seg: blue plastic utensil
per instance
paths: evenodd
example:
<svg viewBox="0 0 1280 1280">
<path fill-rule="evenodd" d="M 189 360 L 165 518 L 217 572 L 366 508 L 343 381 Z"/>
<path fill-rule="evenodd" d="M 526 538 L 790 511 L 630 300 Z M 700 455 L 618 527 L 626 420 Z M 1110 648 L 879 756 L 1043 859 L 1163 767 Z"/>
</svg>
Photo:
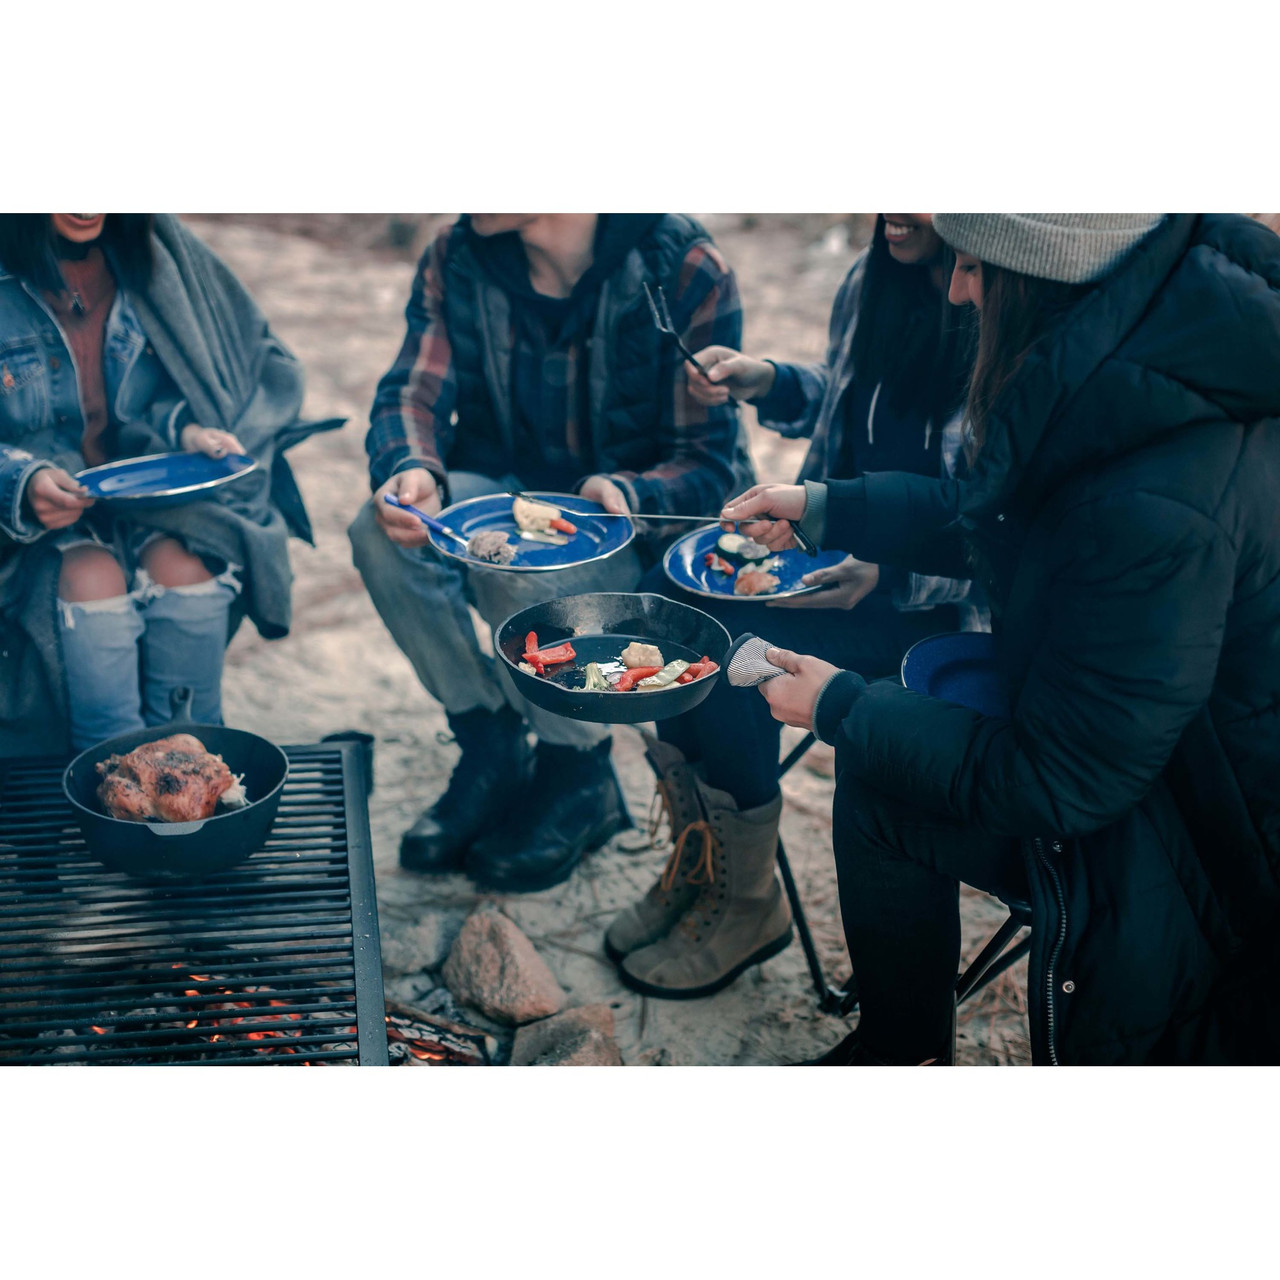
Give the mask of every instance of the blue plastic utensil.
<svg viewBox="0 0 1280 1280">
<path fill-rule="evenodd" d="M 438 534 L 449 537 L 462 544 L 465 549 L 468 545 L 468 541 L 439 521 L 417 507 L 399 500 L 389 493 L 383 496 L 385 502 L 415 516 L 429 529 Z"/>
</svg>

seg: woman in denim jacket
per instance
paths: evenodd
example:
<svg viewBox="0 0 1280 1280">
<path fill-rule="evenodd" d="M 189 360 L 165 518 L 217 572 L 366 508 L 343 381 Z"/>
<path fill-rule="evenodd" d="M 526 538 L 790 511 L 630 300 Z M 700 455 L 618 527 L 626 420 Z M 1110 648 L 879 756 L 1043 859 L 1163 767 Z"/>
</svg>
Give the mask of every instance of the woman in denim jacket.
<svg viewBox="0 0 1280 1280">
<path fill-rule="evenodd" d="M 270 500 L 270 455 L 281 427 L 295 422 L 303 391 L 302 371 L 230 272 L 174 218 L 163 215 L 0 215 L 0 608 L 3 612 L 0 717 L 5 751 L 22 742 L 54 747 L 65 725 L 77 750 L 114 735 L 170 719 L 170 691 L 181 685 L 194 690 L 194 719 L 219 724 L 223 655 L 236 618 L 246 610 L 267 636 L 287 631 L 289 582 L 285 521 Z M 95 504 L 74 474 L 108 460 L 176 450 L 199 451 L 216 457 L 248 451 L 267 465 L 206 501 L 123 516 Z"/>
</svg>

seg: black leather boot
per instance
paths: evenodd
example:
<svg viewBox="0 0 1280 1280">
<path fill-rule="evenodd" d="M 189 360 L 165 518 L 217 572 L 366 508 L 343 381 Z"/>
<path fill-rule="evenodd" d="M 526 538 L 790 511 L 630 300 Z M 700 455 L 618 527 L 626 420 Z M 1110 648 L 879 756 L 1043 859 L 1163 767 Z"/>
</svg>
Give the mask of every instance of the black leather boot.
<svg viewBox="0 0 1280 1280">
<path fill-rule="evenodd" d="M 523 805 L 513 805 L 506 824 L 475 842 L 467 855 L 464 869 L 480 886 L 506 892 L 526 892 L 544 889 L 566 880 L 586 852 L 596 849 L 630 822 L 610 759 L 611 740 L 607 739 L 588 752 L 540 743 L 536 749 L 534 776 Z"/>
<path fill-rule="evenodd" d="M 523 789 L 529 776 L 532 754 L 529 747 L 524 722 L 512 709 L 506 707 L 495 713 L 481 709 L 448 718 L 462 753 L 443 796 L 405 832 L 400 845 L 400 864 L 407 870 L 429 873 L 445 873 L 460 870 L 464 856 L 472 843 L 501 822 L 511 797 Z"/>
</svg>

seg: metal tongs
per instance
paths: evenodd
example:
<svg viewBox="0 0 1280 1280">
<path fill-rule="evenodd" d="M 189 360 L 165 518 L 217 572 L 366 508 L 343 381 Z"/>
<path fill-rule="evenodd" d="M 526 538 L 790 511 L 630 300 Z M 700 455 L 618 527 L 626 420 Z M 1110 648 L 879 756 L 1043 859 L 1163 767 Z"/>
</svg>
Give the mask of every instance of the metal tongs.
<svg viewBox="0 0 1280 1280">
<path fill-rule="evenodd" d="M 659 524 L 670 522 L 688 522 L 706 524 L 718 524 L 722 522 L 719 515 L 691 515 L 660 513 L 618 513 L 601 511 L 589 513 L 591 519 L 615 518 Z M 816 556 L 819 548 L 793 523 L 792 532 L 800 548 L 809 556 Z M 515 489 L 508 489 L 509 496 L 539 505 L 548 506 L 547 501 Z"/>
<path fill-rule="evenodd" d="M 658 331 L 672 340 L 686 360 L 705 377 L 710 381 L 707 371 L 689 350 L 674 327 L 667 304 L 664 291 L 661 286 L 656 286 L 656 296 L 646 280 L 642 284 L 655 325 Z"/>
</svg>

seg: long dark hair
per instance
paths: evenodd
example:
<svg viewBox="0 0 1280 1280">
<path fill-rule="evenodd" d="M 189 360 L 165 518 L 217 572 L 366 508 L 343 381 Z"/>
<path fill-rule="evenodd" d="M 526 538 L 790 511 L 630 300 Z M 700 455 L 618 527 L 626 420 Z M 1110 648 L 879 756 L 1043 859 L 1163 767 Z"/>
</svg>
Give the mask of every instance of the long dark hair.
<svg viewBox="0 0 1280 1280">
<path fill-rule="evenodd" d="M 992 406 L 1035 346 L 1094 285 L 1088 284 L 1066 284 L 1027 275 L 982 262 L 982 303 L 978 326 L 977 353 L 965 411 L 970 429 L 967 451 L 971 460 L 982 447 Z"/>
<path fill-rule="evenodd" d="M 58 263 L 57 237 L 50 214 L 0 214 L 0 262 L 8 271 L 36 289 L 59 292 L 67 288 Z M 125 288 L 140 290 L 149 282 L 152 265 L 151 233 L 153 214 L 107 214 L 97 243 L 106 254 L 119 281 Z"/>
<path fill-rule="evenodd" d="M 902 264 L 892 257 L 884 231 L 884 214 L 878 214 L 871 243 L 852 346 L 853 363 L 859 378 L 881 384 L 886 404 L 899 413 L 919 411 L 939 427 L 961 403 L 973 360 L 973 334 L 962 310 L 947 302 L 946 285 L 954 265 L 954 251 L 943 244 L 939 263 L 944 281 L 941 299 L 931 279 L 930 264 Z"/>
</svg>

